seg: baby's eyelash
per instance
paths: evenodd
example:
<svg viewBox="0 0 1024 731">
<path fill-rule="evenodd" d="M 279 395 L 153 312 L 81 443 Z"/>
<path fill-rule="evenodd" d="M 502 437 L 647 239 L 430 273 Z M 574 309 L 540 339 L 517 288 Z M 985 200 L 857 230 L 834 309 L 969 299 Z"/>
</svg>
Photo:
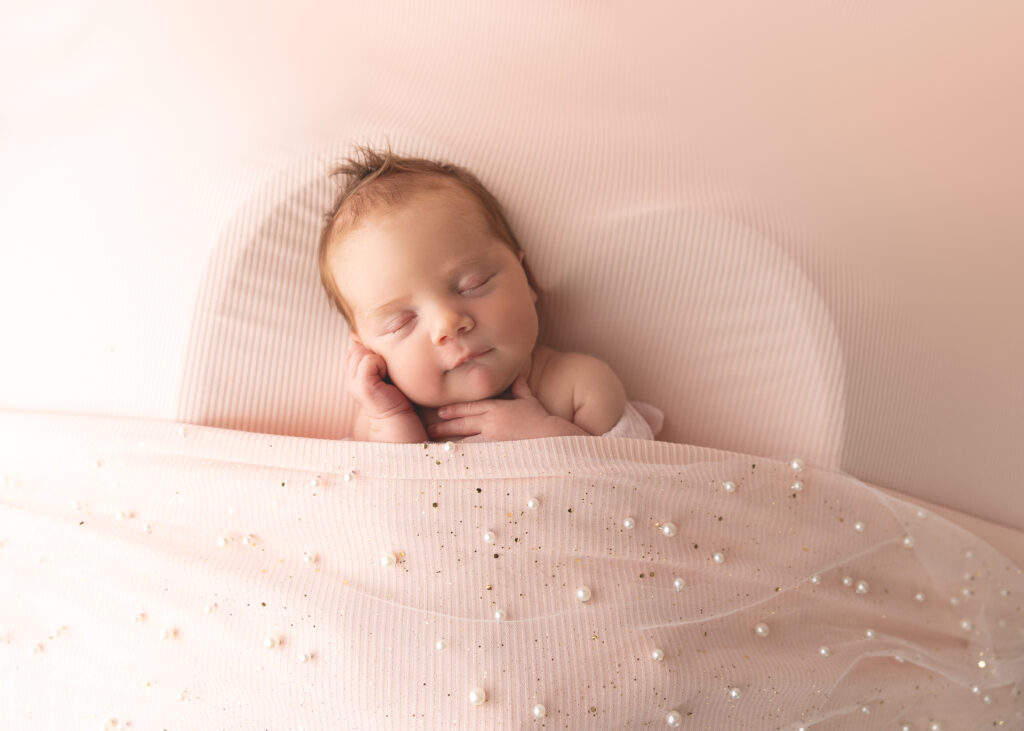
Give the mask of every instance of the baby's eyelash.
<svg viewBox="0 0 1024 731">
<path fill-rule="evenodd" d="M 478 282 L 479 283 L 472 284 L 478 280 L 472 278 L 469 283 L 473 286 L 465 286 L 460 289 L 461 292 L 465 292 L 474 290 L 479 288 L 483 286 L 489 282 L 493 277 L 493 275 L 488 275 Z"/>
<path fill-rule="evenodd" d="M 392 321 L 392 322 L 385 326 L 385 334 L 391 334 L 400 331 L 414 319 L 414 316 L 410 316 L 404 319 Z"/>
</svg>

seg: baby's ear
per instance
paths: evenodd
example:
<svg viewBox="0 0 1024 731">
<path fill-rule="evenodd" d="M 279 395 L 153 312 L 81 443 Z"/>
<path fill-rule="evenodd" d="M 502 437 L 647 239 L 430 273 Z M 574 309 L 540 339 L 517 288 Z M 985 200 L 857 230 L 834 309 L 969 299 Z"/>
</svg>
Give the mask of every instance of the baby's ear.
<svg viewBox="0 0 1024 731">
<path fill-rule="evenodd" d="M 525 252 L 519 250 L 518 257 L 520 263 L 527 275 L 527 279 L 530 284 L 531 299 L 535 305 L 538 300 L 538 294 L 532 283 L 532 275 L 525 261 Z"/>
</svg>

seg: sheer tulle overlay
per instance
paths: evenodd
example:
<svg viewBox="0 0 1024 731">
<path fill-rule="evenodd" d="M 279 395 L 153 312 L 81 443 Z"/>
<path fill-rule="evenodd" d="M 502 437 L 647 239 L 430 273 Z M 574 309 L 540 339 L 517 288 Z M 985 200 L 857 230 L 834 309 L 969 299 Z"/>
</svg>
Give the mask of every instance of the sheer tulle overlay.
<svg viewBox="0 0 1024 731">
<path fill-rule="evenodd" d="M 1021 727 L 1024 640 L 1022 571 L 989 544 L 932 512 L 844 474 L 793 461 L 632 439 L 580 437 L 477 444 L 386 445 L 295 438 L 152 421 L 0 412 L 0 582 L 0 696 L 5 728 L 47 728 L 539 728 L 840 729 Z"/>
</svg>

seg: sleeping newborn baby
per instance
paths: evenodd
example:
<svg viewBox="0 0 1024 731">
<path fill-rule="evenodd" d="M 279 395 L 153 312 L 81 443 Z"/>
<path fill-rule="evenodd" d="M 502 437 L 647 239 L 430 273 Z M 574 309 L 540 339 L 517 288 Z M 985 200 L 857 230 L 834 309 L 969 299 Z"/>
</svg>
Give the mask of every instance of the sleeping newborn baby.
<svg viewBox="0 0 1024 731">
<path fill-rule="evenodd" d="M 359 148 L 359 159 L 349 159 L 334 172 L 348 177 L 321 234 L 318 257 L 321 280 L 329 296 L 350 326 L 350 347 L 345 367 L 348 391 L 361 406 L 353 437 L 360 441 L 417 442 L 432 440 L 510 440 L 569 435 L 609 435 L 654 438 L 642 416 L 627 402 L 623 384 L 607 364 L 589 355 L 559 352 L 538 343 L 537 289 L 519 246 L 496 200 L 471 173 L 452 165 Z"/>
</svg>

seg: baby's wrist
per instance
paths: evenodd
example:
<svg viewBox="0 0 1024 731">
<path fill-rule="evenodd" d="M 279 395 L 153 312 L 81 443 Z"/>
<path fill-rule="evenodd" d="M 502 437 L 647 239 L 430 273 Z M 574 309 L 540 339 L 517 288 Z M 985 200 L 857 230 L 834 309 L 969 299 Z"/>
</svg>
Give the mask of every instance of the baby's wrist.
<svg viewBox="0 0 1024 731">
<path fill-rule="evenodd" d="M 426 433 L 422 423 L 416 413 L 412 409 L 377 417 L 369 416 L 368 441 L 391 442 L 421 442 L 428 441 Z"/>
</svg>

